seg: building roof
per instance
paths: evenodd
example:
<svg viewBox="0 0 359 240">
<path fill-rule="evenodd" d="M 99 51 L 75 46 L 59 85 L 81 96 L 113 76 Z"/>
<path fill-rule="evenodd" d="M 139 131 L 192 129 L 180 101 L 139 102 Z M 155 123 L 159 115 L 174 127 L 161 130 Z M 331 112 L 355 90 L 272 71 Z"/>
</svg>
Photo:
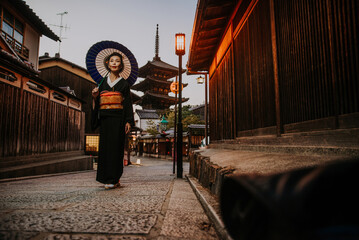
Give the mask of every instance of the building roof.
<svg viewBox="0 0 359 240">
<path fill-rule="evenodd" d="M 40 70 L 52 67 L 59 67 L 71 72 L 81 77 L 82 78 L 87 80 L 92 83 L 97 85 L 97 84 L 91 77 L 86 69 L 76 64 L 65 59 L 61 58 L 59 53 L 56 53 L 54 57 L 50 57 L 47 51 L 44 55 L 39 57 L 39 70 Z"/>
<path fill-rule="evenodd" d="M 131 87 L 131 89 L 138 90 L 136 91 L 141 91 L 149 89 L 153 89 L 153 87 L 158 86 L 163 88 L 167 88 L 170 89 L 170 85 L 172 82 L 173 81 L 163 80 L 157 80 L 150 77 L 146 77 L 145 79 L 140 82 L 139 82 Z"/>
<path fill-rule="evenodd" d="M 136 109 L 136 113 L 137 113 L 140 119 L 159 119 L 159 115 L 158 115 L 156 110 L 144 109 L 140 110 L 142 109 Z"/>
<path fill-rule="evenodd" d="M 189 109 L 190 111 L 194 111 L 198 109 L 204 108 L 205 106 L 205 104 L 200 104 L 202 105 L 195 106 Z"/>
<path fill-rule="evenodd" d="M 7 2 L 15 7 L 14 8 L 26 18 L 27 18 L 29 23 L 31 23 L 44 35 L 55 41 L 61 41 L 59 37 L 47 26 L 25 2 L 26 1 L 20 0 L 12 0 Z"/>
<path fill-rule="evenodd" d="M 130 91 L 132 102 L 134 103 L 141 99 L 141 97 L 136 94 L 132 91 Z"/>
<path fill-rule="evenodd" d="M 15 56 L 17 56 L 18 55 L 14 55 L 2 49 L 0 49 L 0 62 L 5 64 L 9 64 L 14 68 L 16 68 L 16 70 L 29 75 L 34 76 L 38 76 L 39 72 L 40 71 L 35 70 L 31 64 L 31 63 L 26 62 Z"/>
<path fill-rule="evenodd" d="M 205 124 L 192 124 L 188 125 L 188 128 L 195 129 L 205 129 Z"/>
<path fill-rule="evenodd" d="M 168 72 L 167 80 L 168 79 L 178 75 L 178 73 L 179 69 L 176 67 L 167 63 L 162 61 L 159 57 L 157 59 L 156 57 L 151 61 L 149 61 L 143 66 L 139 69 L 139 77 L 146 78 L 148 74 L 148 73 L 151 69 L 155 69 Z M 182 70 L 183 73 L 186 72 L 186 68 Z"/>
<path fill-rule="evenodd" d="M 49 55 L 50 54 L 46 52 L 44 55 L 39 57 L 39 63 L 41 63 L 51 61 L 61 61 L 66 63 L 72 66 L 80 69 L 85 72 L 88 72 L 87 69 L 80 66 L 76 64 L 65 59 L 61 58 L 59 53 L 56 53 L 54 57 L 50 57 Z"/>
<path fill-rule="evenodd" d="M 0 50 L 0 65 L 15 71 L 22 75 L 43 85 L 55 90 L 60 93 L 77 100 L 83 103 L 86 103 L 83 100 L 73 95 L 65 89 L 62 89 L 54 85 L 53 84 L 38 77 L 39 72 L 33 69 L 30 64 L 25 62 L 6 51 L 1 49 Z"/>
<path fill-rule="evenodd" d="M 226 28 L 230 19 L 231 15 L 239 0 L 198 0 L 195 18 L 193 27 L 188 60 L 187 64 L 188 72 L 195 71 L 208 71 Z"/>
<path fill-rule="evenodd" d="M 148 104 L 146 103 L 148 103 L 158 109 L 165 109 L 172 105 L 176 104 L 178 101 L 178 99 L 177 98 L 166 95 L 151 93 L 152 92 L 147 92 L 141 97 L 142 98 L 138 101 L 134 103 L 143 106 Z M 189 100 L 189 98 L 182 98 L 182 102 L 185 102 Z"/>
</svg>

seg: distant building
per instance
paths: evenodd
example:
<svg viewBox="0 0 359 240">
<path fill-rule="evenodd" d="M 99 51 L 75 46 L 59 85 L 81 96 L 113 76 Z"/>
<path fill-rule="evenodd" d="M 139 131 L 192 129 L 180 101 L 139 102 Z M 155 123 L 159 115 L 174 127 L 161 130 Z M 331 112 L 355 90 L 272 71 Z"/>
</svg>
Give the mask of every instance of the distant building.
<svg viewBox="0 0 359 240">
<path fill-rule="evenodd" d="M 178 75 L 178 68 L 167 63 L 162 61 L 159 56 L 159 45 L 158 24 L 157 26 L 156 37 L 155 56 L 152 61 L 149 61 L 143 66 L 139 69 L 139 77 L 144 78 L 144 80 L 140 81 L 136 84 L 131 87 L 132 90 L 140 91 L 144 93 L 139 100 L 134 103 L 141 106 L 145 109 L 154 109 L 161 110 L 168 109 L 172 105 L 176 104 L 177 99 L 168 95 L 170 92 L 170 86 L 173 81 L 167 80 Z M 182 101 L 183 103 L 189 100 L 187 98 L 183 98 Z M 187 84 L 183 84 L 183 88 L 187 86 Z"/>
<path fill-rule="evenodd" d="M 148 125 L 149 121 L 153 121 L 153 122 L 156 126 L 158 125 L 160 121 L 160 117 L 156 110 L 148 109 L 140 110 L 142 109 L 138 109 L 134 112 L 136 112 L 135 117 L 136 126 L 139 128 L 144 130 L 145 132 L 148 127 Z"/>
<path fill-rule="evenodd" d="M 201 120 L 205 120 L 205 104 L 200 104 L 202 105 L 195 106 L 189 109 L 193 114 L 197 115 L 200 119 Z"/>
</svg>

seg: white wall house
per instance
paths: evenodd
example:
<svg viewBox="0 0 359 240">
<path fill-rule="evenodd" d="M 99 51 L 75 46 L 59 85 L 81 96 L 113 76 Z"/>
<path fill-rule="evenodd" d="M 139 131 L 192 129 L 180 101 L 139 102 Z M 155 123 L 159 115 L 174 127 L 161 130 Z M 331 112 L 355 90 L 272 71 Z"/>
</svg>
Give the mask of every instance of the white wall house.
<svg viewBox="0 0 359 240">
<path fill-rule="evenodd" d="M 136 109 L 136 113 L 134 117 L 135 118 L 136 126 L 144 130 L 145 132 L 148 127 L 148 123 L 151 119 L 156 125 L 159 125 L 160 120 L 160 116 L 157 114 L 156 110 L 138 109 Z"/>
</svg>

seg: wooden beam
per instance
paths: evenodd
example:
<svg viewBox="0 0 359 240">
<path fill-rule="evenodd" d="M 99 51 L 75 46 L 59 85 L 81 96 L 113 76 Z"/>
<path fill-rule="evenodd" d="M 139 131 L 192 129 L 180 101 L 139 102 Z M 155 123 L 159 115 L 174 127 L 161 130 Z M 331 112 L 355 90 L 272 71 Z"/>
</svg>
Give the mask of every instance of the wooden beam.
<svg viewBox="0 0 359 240">
<path fill-rule="evenodd" d="M 270 8 L 271 28 L 271 34 L 272 48 L 273 64 L 273 68 L 275 87 L 274 85 L 275 91 L 275 98 L 276 118 L 276 129 L 277 137 L 280 137 L 282 132 L 283 132 L 283 128 L 281 118 L 280 97 L 279 81 L 278 74 L 278 63 L 277 52 L 276 33 L 275 22 L 274 1 L 270 0 Z"/>
</svg>

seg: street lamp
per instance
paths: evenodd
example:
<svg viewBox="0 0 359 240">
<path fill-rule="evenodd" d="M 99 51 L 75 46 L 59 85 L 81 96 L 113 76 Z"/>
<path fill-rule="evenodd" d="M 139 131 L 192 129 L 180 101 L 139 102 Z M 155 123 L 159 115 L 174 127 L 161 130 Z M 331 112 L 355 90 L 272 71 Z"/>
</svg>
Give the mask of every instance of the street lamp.
<svg viewBox="0 0 359 240">
<path fill-rule="evenodd" d="M 183 160 L 182 156 L 183 140 L 183 136 L 182 115 L 182 88 L 180 87 L 178 89 L 179 94 L 178 113 L 177 134 L 177 178 L 182 178 L 183 172 Z M 185 34 L 183 33 L 178 33 L 176 34 L 175 35 L 175 54 L 179 56 L 179 86 L 183 86 L 182 85 L 182 57 L 185 53 Z"/>
<path fill-rule="evenodd" d="M 197 83 L 199 84 L 203 84 L 204 82 L 204 78 L 201 76 L 200 75 L 197 79 Z"/>
<path fill-rule="evenodd" d="M 162 120 L 160 122 L 160 128 L 161 132 L 163 132 L 167 130 L 168 121 L 166 119 L 164 115 L 163 114 Z"/>
</svg>

